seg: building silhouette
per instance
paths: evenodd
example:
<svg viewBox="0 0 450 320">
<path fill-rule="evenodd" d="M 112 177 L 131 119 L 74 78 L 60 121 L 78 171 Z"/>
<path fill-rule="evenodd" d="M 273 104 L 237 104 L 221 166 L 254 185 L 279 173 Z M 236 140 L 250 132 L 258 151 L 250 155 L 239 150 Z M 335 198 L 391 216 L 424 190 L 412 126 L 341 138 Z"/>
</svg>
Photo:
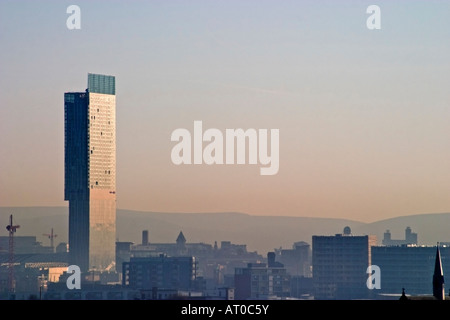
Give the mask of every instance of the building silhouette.
<svg viewBox="0 0 450 320">
<path fill-rule="evenodd" d="M 115 76 L 92 74 L 88 74 L 88 86 L 85 92 L 65 92 L 64 97 L 65 139 L 65 184 L 64 197 L 69 203 L 69 263 L 79 266 L 82 272 L 93 270 L 113 270 L 115 261 L 116 213 L 116 140 L 115 109 L 116 105 L 115 92 Z"/>
<path fill-rule="evenodd" d="M 293 243 L 292 249 L 284 249 L 280 248 L 275 250 L 276 256 L 276 260 L 282 263 L 286 269 L 289 274 L 293 276 L 312 277 L 311 270 L 311 249 L 309 244 L 303 241 Z"/>
<path fill-rule="evenodd" d="M 290 291 L 290 276 L 282 264 L 275 261 L 275 252 L 269 252 L 267 257 L 268 263 L 248 263 L 247 267 L 236 268 L 235 273 L 235 299 L 239 300 L 256 299 L 261 299 L 265 300 L 270 299 L 285 299 L 291 296 Z"/>
<path fill-rule="evenodd" d="M 196 276 L 196 260 L 194 256 L 174 257 L 170 257 L 164 254 L 157 257 L 131 257 L 129 262 L 123 262 L 123 286 L 138 289 L 151 289 L 155 288 L 166 289 L 177 289 L 185 290 L 192 289 Z"/>
<path fill-rule="evenodd" d="M 418 244 L 417 237 L 417 233 L 413 233 L 410 227 L 405 228 L 405 239 L 392 239 L 390 230 L 386 230 L 385 234 L 384 232 L 384 237 L 382 241 L 382 244 L 386 246 L 396 245 L 411 244 Z"/>
<path fill-rule="evenodd" d="M 443 273 L 441 257 L 439 247 L 439 243 L 436 248 L 436 251 L 435 264 L 432 283 L 433 285 L 433 295 L 436 299 L 437 300 L 445 300 L 444 279 L 444 275 Z"/>
<path fill-rule="evenodd" d="M 436 246 L 400 245 L 402 246 L 372 246 L 372 264 L 379 266 L 382 273 L 381 278 L 381 288 L 375 292 L 380 295 L 379 299 L 385 298 L 389 295 L 399 294 L 403 288 L 410 295 L 420 296 L 431 295 L 433 291 L 432 280 L 436 264 Z M 445 271 L 450 268 L 450 247 L 439 245 L 439 254 L 440 268 Z"/>
<path fill-rule="evenodd" d="M 53 253 L 52 248 L 48 246 L 43 246 L 42 243 L 38 242 L 36 236 L 15 236 L 14 238 L 13 249 L 15 254 L 21 254 L 26 253 L 24 254 L 37 253 Z M 8 250 L 7 249 L 9 245 L 9 236 L 0 236 L 0 254 L 7 254 Z"/>
<path fill-rule="evenodd" d="M 444 278 L 444 274 L 442 262 L 441 249 L 446 248 L 444 247 L 439 248 L 441 244 L 437 243 L 434 259 L 434 270 L 431 283 L 432 285 L 432 294 L 427 293 L 418 295 L 407 296 L 405 292 L 405 288 L 402 288 L 402 293 L 399 300 L 449 300 L 449 296 L 445 297 Z"/>
<path fill-rule="evenodd" d="M 197 243 L 189 242 L 181 230 L 173 242 L 165 243 L 154 243 L 149 240 L 149 235 L 148 230 L 142 230 L 142 243 L 136 244 L 129 242 L 116 242 L 116 270 L 122 272 L 122 267 L 124 262 L 129 262 L 131 258 L 158 257 L 162 254 L 172 257 L 180 257 L 191 256 L 195 257 L 196 269 L 196 289 L 216 288 L 218 286 L 230 287 L 234 286 L 234 276 L 236 268 L 246 267 L 248 263 L 257 263 L 263 261 L 264 257 L 256 252 L 248 252 L 245 244 L 234 244 L 229 241 L 221 241 L 219 246 L 215 240 L 214 246 L 203 242 Z"/>
<path fill-rule="evenodd" d="M 314 295 L 314 299 L 319 300 L 340 300 L 363 299 L 369 298 L 371 293 L 366 285 L 367 277 L 367 268 L 372 264 L 371 260 L 371 247 L 376 245 L 376 236 L 372 235 L 364 235 L 360 236 L 352 235 L 351 230 L 347 225 L 342 233 L 334 236 L 322 236 L 316 235 L 312 237 L 312 262 Z"/>
</svg>

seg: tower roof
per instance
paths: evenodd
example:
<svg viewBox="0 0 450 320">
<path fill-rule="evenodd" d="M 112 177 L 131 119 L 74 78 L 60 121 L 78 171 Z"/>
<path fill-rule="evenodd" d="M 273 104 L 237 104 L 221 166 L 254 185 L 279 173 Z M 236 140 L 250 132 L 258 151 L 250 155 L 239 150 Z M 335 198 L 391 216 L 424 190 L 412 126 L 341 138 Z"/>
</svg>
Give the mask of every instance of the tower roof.
<svg viewBox="0 0 450 320">
<path fill-rule="evenodd" d="M 186 243 L 186 240 L 181 230 L 177 238 L 176 243 Z"/>
<path fill-rule="evenodd" d="M 442 265 L 439 247 L 438 243 L 436 252 L 435 265 L 433 277 L 433 296 L 438 300 L 445 300 L 444 285 L 444 279 Z"/>
<path fill-rule="evenodd" d="M 443 272 L 441 258 L 440 253 L 439 246 L 437 246 L 435 262 L 435 266 L 434 273 L 436 275 L 444 277 L 443 276 Z"/>
<path fill-rule="evenodd" d="M 115 95 L 115 76 L 106 75 L 89 73 L 88 76 L 88 90 L 89 92 L 106 94 Z"/>
</svg>

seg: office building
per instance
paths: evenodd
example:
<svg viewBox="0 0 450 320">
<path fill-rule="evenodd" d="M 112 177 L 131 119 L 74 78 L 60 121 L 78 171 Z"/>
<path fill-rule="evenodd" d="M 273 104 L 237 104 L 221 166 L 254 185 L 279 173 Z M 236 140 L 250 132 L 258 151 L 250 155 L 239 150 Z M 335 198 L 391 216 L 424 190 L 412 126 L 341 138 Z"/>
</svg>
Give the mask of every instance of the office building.
<svg viewBox="0 0 450 320">
<path fill-rule="evenodd" d="M 332 236 L 319 236 L 317 235 L 312 237 L 312 262 L 314 295 L 314 299 L 319 300 L 340 300 L 363 299 L 368 298 L 371 293 L 366 284 L 368 278 L 367 269 L 371 264 L 371 247 L 376 245 L 376 236 L 370 235 L 352 235 L 350 227 L 345 227 L 343 233 Z"/>
<path fill-rule="evenodd" d="M 115 254 L 116 222 L 116 136 L 116 118 L 115 76 L 95 74 L 88 74 L 88 85 L 85 92 L 65 92 L 64 97 L 65 139 L 65 184 L 64 197 L 69 203 L 69 259 L 70 264 L 78 265 L 82 271 L 97 270 L 114 270 Z"/>
<path fill-rule="evenodd" d="M 311 249 L 309 244 L 303 241 L 299 241 L 294 243 L 292 249 L 275 249 L 276 255 L 276 260 L 282 263 L 290 275 L 295 276 L 311 277 Z"/>
<path fill-rule="evenodd" d="M 433 284 L 432 280 L 435 270 L 436 250 L 436 246 L 400 245 L 402 246 L 376 246 L 372 247 L 372 263 L 380 267 L 381 273 L 381 289 L 376 291 L 379 295 L 400 294 L 403 287 L 407 293 L 411 295 L 431 295 L 433 292 Z M 450 247 L 446 246 L 439 246 L 439 258 L 442 262 L 441 268 L 445 274 L 450 268 Z"/>
<path fill-rule="evenodd" d="M 267 257 L 268 263 L 248 263 L 247 267 L 239 268 L 235 268 L 235 274 L 234 278 L 235 286 L 235 299 L 239 300 L 256 299 L 284 299 L 290 296 L 290 279 L 291 277 L 287 272 L 283 264 L 275 261 L 275 252 L 269 252 Z"/>
<path fill-rule="evenodd" d="M 196 278 L 196 258 L 192 256 L 176 257 L 172 257 L 162 254 L 157 257 L 131 257 L 129 262 L 124 262 L 122 267 L 123 277 L 122 283 L 124 286 L 136 289 L 151 289 L 155 288 L 166 289 L 174 289 L 187 290 L 193 288 L 193 283 Z"/>
</svg>

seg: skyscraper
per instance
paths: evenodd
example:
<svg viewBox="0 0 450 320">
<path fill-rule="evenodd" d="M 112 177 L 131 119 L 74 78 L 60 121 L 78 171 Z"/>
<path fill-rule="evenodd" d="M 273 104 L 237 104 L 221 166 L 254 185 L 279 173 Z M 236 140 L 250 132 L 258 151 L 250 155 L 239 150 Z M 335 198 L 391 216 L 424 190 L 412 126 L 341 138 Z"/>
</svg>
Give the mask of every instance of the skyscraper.
<svg viewBox="0 0 450 320">
<path fill-rule="evenodd" d="M 88 85 L 85 92 L 65 92 L 64 97 L 65 139 L 65 184 L 64 197 L 69 203 L 69 263 L 80 266 L 81 271 L 114 269 L 115 255 L 116 223 L 116 149 L 115 126 L 115 76 L 92 74 L 88 74 Z"/>
</svg>

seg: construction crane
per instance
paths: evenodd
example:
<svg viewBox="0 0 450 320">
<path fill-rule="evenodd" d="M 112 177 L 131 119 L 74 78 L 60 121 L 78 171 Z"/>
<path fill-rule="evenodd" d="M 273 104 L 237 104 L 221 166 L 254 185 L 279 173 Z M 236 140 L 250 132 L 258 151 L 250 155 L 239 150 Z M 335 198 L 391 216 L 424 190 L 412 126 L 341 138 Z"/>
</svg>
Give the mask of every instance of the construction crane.
<svg viewBox="0 0 450 320">
<path fill-rule="evenodd" d="M 57 237 L 57 234 L 54 234 L 53 229 L 52 227 L 51 229 L 51 233 L 49 234 L 44 234 L 42 235 L 46 236 L 50 239 L 51 243 L 52 252 L 54 252 L 54 238 Z"/>
<path fill-rule="evenodd" d="M 11 214 L 10 217 L 10 224 L 5 228 L 8 230 L 9 234 L 9 273 L 8 284 L 9 292 L 13 293 L 15 290 L 14 269 L 14 234 L 16 231 L 20 226 L 18 225 L 14 225 L 13 222 L 13 218 Z"/>
</svg>

